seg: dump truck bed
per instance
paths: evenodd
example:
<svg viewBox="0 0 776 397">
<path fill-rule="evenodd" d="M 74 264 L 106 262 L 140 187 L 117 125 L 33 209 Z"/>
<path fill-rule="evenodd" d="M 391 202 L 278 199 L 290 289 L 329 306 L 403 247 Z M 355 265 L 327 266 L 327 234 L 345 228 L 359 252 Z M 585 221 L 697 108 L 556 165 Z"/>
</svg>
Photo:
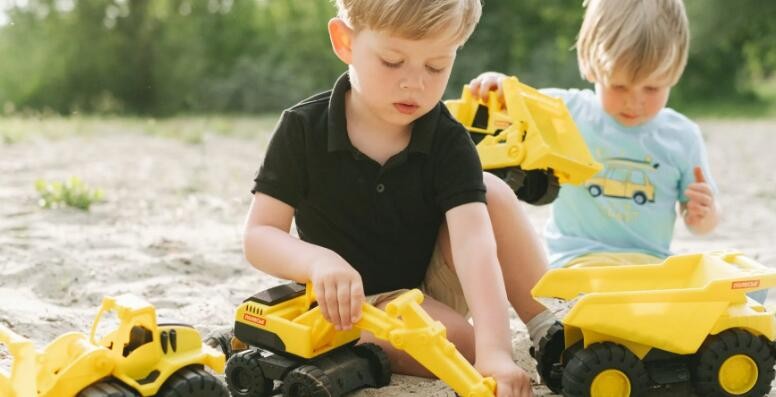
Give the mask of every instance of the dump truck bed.
<svg viewBox="0 0 776 397">
<path fill-rule="evenodd" d="M 534 297 L 557 298 L 565 300 L 577 300 L 563 319 L 563 324 L 581 329 L 583 333 L 607 335 L 612 339 L 632 342 L 681 354 L 694 353 L 706 337 L 732 327 L 740 327 L 772 340 L 776 337 L 776 324 L 772 312 L 767 312 L 763 306 L 747 298 L 746 293 L 776 286 L 776 269 L 768 268 L 738 253 L 708 253 L 673 256 L 661 263 L 650 265 L 613 266 L 570 268 L 552 270 L 546 274 L 532 291 Z"/>
</svg>

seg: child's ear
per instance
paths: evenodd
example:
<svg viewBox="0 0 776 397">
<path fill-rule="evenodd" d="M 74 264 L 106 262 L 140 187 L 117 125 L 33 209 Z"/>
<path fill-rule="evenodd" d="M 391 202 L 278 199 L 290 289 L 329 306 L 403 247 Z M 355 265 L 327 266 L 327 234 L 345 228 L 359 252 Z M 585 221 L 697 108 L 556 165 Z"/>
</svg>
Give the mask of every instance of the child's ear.
<svg viewBox="0 0 776 397">
<path fill-rule="evenodd" d="M 332 18 L 328 24 L 328 30 L 333 50 L 337 57 L 345 63 L 349 65 L 352 59 L 352 40 L 355 32 L 340 18 Z"/>
</svg>

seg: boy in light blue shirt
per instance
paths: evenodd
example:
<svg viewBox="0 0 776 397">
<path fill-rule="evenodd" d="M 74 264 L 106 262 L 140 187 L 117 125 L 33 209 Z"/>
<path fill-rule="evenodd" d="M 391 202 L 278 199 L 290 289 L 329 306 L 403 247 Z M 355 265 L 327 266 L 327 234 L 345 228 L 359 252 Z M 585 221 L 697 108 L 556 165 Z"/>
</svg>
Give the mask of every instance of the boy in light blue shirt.
<svg viewBox="0 0 776 397">
<path fill-rule="evenodd" d="M 587 9 L 576 45 L 580 70 L 583 77 L 595 85 L 595 90 L 549 89 L 543 91 L 564 100 L 595 159 L 604 165 L 603 170 L 581 186 L 564 186 L 552 207 L 552 215 L 544 231 L 551 267 L 656 263 L 671 255 L 670 246 L 677 214 L 682 217 L 687 227 L 696 234 L 710 233 L 718 225 L 719 213 L 715 197 L 717 190 L 709 169 L 705 146 L 698 126 L 680 113 L 665 107 L 671 88 L 678 82 L 686 63 L 689 38 L 687 17 L 681 0 L 590 0 L 585 2 Z M 501 88 L 502 73 L 487 72 L 474 79 L 470 84 L 475 95 L 487 96 L 490 90 Z"/>
</svg>

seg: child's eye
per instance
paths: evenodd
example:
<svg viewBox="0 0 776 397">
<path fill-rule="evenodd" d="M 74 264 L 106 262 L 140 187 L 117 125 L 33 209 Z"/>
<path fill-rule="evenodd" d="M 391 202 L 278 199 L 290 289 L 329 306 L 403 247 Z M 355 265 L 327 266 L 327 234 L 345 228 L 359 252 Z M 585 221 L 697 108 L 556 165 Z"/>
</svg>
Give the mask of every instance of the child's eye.
<svg viewBox="0 0 776 397">
<path fill-rule="evenodd" d="M 445 67 L 439 68 L 428 65 L 426 65 L 426 69 L 431 73 L 438 74 L 438 73 L 442 73 L 445 69 Z"/>
<path fill-rule="evenodd" d="M 626 90 L 626 87 L 623 85 L 614 85 L 613 84 L 612 89 L 616 91 L 621 92 Z"/>
<path fill-rule="evenodd" d="M 395 62 L 390 62 L 383 59 L 381 59 L 382 64 L 387 67 L 392 68 L 396 68 L 400 67 L 403 63 L 403 61 Z"/>
<path fill-rule="evenodd" d="M 654 93 L 658 91 L 658 87 L 646 86 L 645 89 L 648 93 Z"/>
</svg>

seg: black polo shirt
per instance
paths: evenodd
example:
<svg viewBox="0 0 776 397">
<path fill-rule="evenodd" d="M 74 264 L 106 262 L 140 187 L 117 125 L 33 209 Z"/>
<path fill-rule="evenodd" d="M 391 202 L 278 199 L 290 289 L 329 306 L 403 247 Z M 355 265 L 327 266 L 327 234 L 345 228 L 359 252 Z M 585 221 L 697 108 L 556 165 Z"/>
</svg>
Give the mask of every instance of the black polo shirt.
<svg viewBox="0 0 776 397">
<path fill-rule="evenodd" d="M 346 130 L 345 94 L 350 88 L 349 77 L 345 74 L 336 81 L 334 89 L 314 96 L 288 109 L 283 113 L 271 139 L 252 191 L 266 194 L 282 201 L 295 208 L 295 219 L 299 236 L 302 240 L 328 248 L 338 253 L 361 274 L 366 294 L 418 287 L 424 278 L 444 214 L 449 209 L 469 202 L 485 202 L 485 190 L 480 162 L 474 145 L 465 129 L 452 117 L 441 103 L 413 123 L 411 141 L 406 148 L 389 159 L 383 166 L 360 152 L 351 143 Z"/>
</svg>

